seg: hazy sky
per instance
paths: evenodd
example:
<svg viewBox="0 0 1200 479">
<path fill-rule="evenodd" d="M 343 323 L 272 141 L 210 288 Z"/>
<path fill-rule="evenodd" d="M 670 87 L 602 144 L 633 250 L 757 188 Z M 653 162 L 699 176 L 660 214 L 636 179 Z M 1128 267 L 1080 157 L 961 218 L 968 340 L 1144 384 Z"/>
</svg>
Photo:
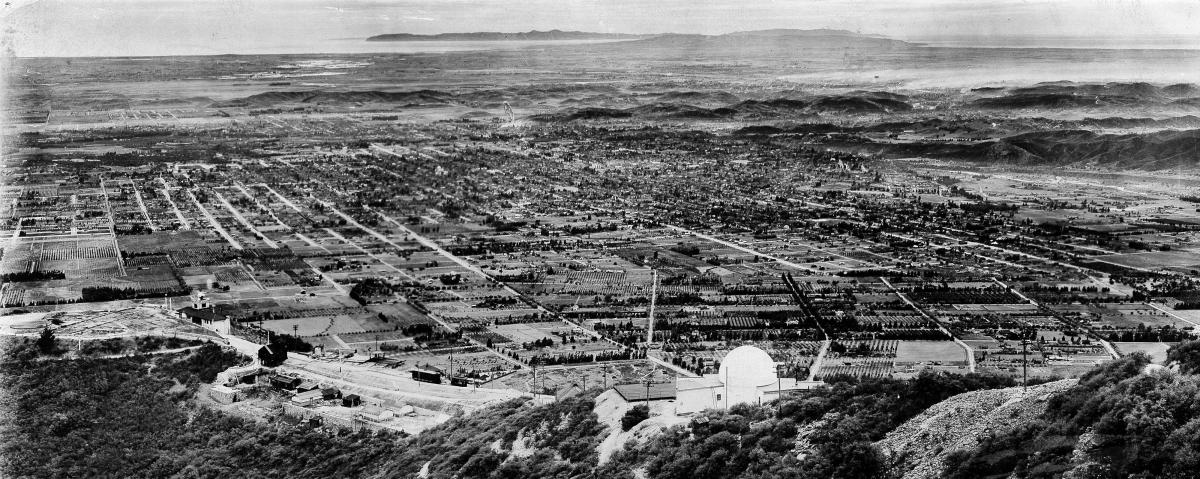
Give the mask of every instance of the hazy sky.
<svg viewBox="0 0 1200 479">
<path fill-rule="evenodd" d="M 1146 36 L 1153 36 L 1151 43 L 1162 46 L 1200 48 L 1200 0 L 898 0 L 876 1 L 842 0 L 355 0 L 3 0 L 4 50 L 18 56 L 86 56 L 248 53 L 275 51 L 310 52 L 339 51 L 356 39 L 383 33 L 430 33 L 483 31 L 574 30 L 629 33 L 721 33 L 772 28 L 836 28 L 917 41 L 945 39 L 990 45 L 1027 41 L 1017 37 L 1075 37 L 1073 46 L 1080 46 L 1078 36 L 1110 47 L 1133 41 L 1144 44 Z M 1041 44 L 1060 40 L 1037 40 Z"/>
</svg>

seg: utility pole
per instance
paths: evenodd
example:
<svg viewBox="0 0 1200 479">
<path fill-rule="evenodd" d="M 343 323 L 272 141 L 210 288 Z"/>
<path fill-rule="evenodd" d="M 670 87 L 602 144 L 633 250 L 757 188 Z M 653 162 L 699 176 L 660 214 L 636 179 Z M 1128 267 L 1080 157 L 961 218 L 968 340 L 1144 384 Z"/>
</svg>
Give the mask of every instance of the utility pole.
<svg viewBox="0 0 1200 479">
<path fill-rule="evenodd" d="M 650 402 L 650 388 L 655 371 L 652 364 L 647 374 L 641 378 L 645 381 L 646 389 L 645 405 L 649 410 Z"/>
<path fill-rule="evenodd" d="M 646 406 L 649 411 L 650 396 L 650 392 L 651 376 L 648 375 L 646 379 Z"/>
<path fill-rule="evenodd" d="M 781 416 L 781 406 L 782 402 L 781 387 L 781 379 L 779 370 L 779 366 L 777 366 L 777 396 L 776 400 L 777 406 L 777 416 Z"/>
<path fill-rule="evenodd" d="M 652 274 L 652 281 L 651 300 L 648 311 L 648 324 L 647 349 L 654 342 L 655 312 L 657 295 L 658 277 L 656 269 L 651 268 Z"/>
<path fill-rule="evenodd" d="M 724 397 L 723 397 L 725 405 L 725 409 L 728 410 L 730 401 L 729 400 L 728 389 L 729 369 L 727 366 L 725 377 L 723 378 L 724 390 Z"/>
<path fill-rule="evenodd" d="M 1027 373 L 1028 361 L 1027 351 L 1029 331 L 1025 329 L 1022 334 L 1023 360 L 1023 366 L 1022 370 L 1023 374 L 1023 378 L 1022 382 L 1023 388 L 1023 395 L 1027 393 L 1027 387 L 1028 377 Z"/>
</svg>

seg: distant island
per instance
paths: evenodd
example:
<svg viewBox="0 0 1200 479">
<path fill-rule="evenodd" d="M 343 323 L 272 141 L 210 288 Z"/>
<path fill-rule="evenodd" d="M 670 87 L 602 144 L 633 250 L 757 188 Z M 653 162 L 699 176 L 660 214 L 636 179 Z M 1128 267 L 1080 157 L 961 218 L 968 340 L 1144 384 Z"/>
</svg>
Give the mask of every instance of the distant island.
<svg viewBox="0 0 1200 479">
<path fill-rule="evenodd" d="M 398 33 L 377 35 L 367 38 L 367 41 L 386 42 L 409 41 L 551 41 L 574 40 L 634 40 L 648 37 L 650 35 L 619 34 L 590 32 L 552 30 L 548 31 L 535 31 L 510 33 L 496 32 L 480 32 L 446 33 L 430 35 L 425 35 L 405 33 Z"/>
</svg>

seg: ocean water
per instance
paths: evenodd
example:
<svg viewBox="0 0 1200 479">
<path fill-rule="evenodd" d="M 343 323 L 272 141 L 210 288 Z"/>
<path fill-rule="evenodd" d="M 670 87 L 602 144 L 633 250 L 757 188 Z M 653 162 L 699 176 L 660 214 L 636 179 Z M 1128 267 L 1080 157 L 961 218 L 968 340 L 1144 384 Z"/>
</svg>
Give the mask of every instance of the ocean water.
<svg viewBox="0 0 1200 479">
<path fill-rule="evenodd" d="M 1185 83 L 1200 83 L 1200 50 L 1176 49 L 1148 49 L 1144 50 L 1068 48 L 968 48 L 925 47 L 883 57 L 867 56 L 813 70 L 805 73 L 781 75 L 779 79 L 807 83 L 829 83 L 848 82 L 860 84 L 913 88 L 970 88 L 988 86 L 1009 86 L 1058 81 L 1091 82 L 1142 82 L 1162 84 Z"/>
</svg>

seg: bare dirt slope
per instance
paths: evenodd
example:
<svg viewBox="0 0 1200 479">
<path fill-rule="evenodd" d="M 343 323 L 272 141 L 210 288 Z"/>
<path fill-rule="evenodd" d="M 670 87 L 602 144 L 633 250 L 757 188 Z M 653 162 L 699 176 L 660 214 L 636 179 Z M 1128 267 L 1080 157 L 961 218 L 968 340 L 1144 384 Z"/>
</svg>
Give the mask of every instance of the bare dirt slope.
<svg viewBox="0 0 1200 479">
<path fill-rule="evenodd" d="M 903 472 L 905 479 L 931 478 L 939 476 L 943 469 L 945 458 L 954 451 L 973 448 L 988 434 L 1006 431 L 1043 413 L 1049 396 L 1073 386 L 1077 380 L 1070 379 L 1029 387 L 1027 393 L 1020 387 L 969 392 L 952 397 L 933 406 L 894 430 L 876 444 L 891 462 L 896 471 Z"/>
<path fill-rule="evenodd" d="M 642 444 L 668 427 L 679 424 L 686 424 L 690 418 L 674 415 L 675 405 L 673 401 L 651 401 L 651 417 L 626 432 L 621 429 L 621 419 L 633 405 L 627 402 L 614 390 L 610 389 L 596 398 L 594 410 L 600 422 L 608 426 L 608 434 L 598 446 L 599 463 L 603 465 L 617 451 L 621 449 L 628 442 L 633 441 L 637 444 Z"/>
</svg>

